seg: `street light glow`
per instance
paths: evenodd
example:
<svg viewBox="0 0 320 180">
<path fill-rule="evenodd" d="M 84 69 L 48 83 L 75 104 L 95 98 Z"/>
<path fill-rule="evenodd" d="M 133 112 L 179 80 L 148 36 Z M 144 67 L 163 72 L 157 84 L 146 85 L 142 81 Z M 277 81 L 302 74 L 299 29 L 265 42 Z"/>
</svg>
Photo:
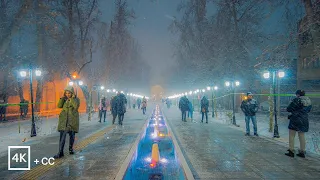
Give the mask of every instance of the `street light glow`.
<svg viewBox="0 0 320 180">
<path fill-rule="evenodd" d="M 191 96 L 192 92 L 192 91 L 190 91 L 189 93 Z"/>
<path fill-rule="evenodd" d="M 279 71 L 278 75 L 281 79 L 282 78 L 285 76 L 285 72 L 281 71 Z"/>
<path fill-rule="evenodd" d="M 200 90 L 198 89 L 195 91 L 200 92 Z"/>
<path fill-rule="evenodd" d="M 202 89 L 202 92 L 205 92 L 205 89 Z"/>
<path fill-rule="evenodd" d="M 67 84 L 69 84 L 69 86 L 73 86 L 75 84 L 71 81 Z"/>
<path fill-rule="evenodd" d="M 123 91 L 120 92 L 123 93 Z"/>
<path fill-rule="evenodd" d="M 265 72 L 263 75 L 264 78 L 266 79 L 270 78 L 270 73 L 269 72 Z"/>
<path fill-rule="evenodd" d="M 110 92 L 110 89 L 107 89 L 107 92 Z"/>
<path fill-rule="evenodd" d="M 228 80 L 226 83 L 225 81 L 225 86 L 229 87 L 230 86 L 230 82 Z"/>
<path fill-rule="evenodd" d="M 239 86 L 241 84 L 239 83 L 241 82 L 237 81 L 235 82 L 236 86 Z"/>
<path fill-rule="evenodd" d="M 218 87 L 216 86 L 215 85 L 214 90 L 218 90 Z"/>
<path fill-rule="evenodd" d="M 25 71 L 20 71 L 20 76 L 22 77 L 26 77 L 27 76 L 27 72 Z"/>
<path fill-rule="evenodd" d="M 113 88 L 113 92 L 116 92 L 115 88 L 114 90 Z"/>
<path fill-rule="evenodd" d="M 211 89 L 208 85 L 207 90 L 209 91 Z"/>
<path fill-rule="evenodd" d="M 36 76 L 41 76 L 41 72 L 42 74 L 41 70 L 36 70 L 35 72 Z"/>
<path fill-rule="evenodd" d="M 106 88 L 103 86 L 101 86 L 101 90 L 104 90 Z"/>
<path fill-rule="evenodd" d="M 82 86 L 83 85 L 83 81 L 79 81 L 79 85 Z"/>
</svg>

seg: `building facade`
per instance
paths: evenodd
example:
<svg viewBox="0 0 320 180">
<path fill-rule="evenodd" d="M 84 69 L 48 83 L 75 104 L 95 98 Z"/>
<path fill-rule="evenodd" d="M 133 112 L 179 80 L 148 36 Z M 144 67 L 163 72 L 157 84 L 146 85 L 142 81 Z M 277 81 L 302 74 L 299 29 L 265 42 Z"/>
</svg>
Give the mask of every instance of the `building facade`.
<svg viewBox="0 0 320 180">
<path fill-rule="evenodd" d="M 298 40 L 298 50 L 297 73 L 297 85 L 299 89 L 304 89 L 308 91 L 320 91 L 320 62 L 319 51 L 320 47 L 316 47 L 319 41 L 320 37 L 320 26 L 318 22 L 310 26 L 308 22 L 307 16 L 303 17 L 298 24 L 298 31 L 299 35 Z M 314 19 L 320 19 L 320 13 L 315 13 Z"/>
</svg>

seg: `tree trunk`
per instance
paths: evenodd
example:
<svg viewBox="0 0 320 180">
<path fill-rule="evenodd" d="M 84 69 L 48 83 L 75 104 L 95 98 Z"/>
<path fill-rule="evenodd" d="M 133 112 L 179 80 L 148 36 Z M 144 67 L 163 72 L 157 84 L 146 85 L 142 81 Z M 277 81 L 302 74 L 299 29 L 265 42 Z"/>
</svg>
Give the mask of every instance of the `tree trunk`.
<svg viewBox="0 0 320 180">
<path fill-rule="evenodd" d="M 36 95 L 35 106 L 34 105 L 35 109 L 35 112 L 40 112 L 40 105 L 42 97 L 43 87 L 43 80 L 41 79 L 37 81 Z"/>
<path fill-rule="evenodd" d="M 90 101 L 89 97 L 90 98 L 88 87 L 89 86 L 80 86 L 81 89 L 85 97 L 86 101 L 86 111 L 88 114 L 89 111 Z"/>
<path fill-rule="evenodd" d="M 76 64 L 74 61 L 74 31 L 73 24 L 74 26 L 73 19 L 73 0 L 69 0 L 68 7 L 68 12 L 69 30 L 69 39 L 68 56 L 68 66 L 69 74 L 77 69 Z"/>
<path fill-rule="evenodd" d="M 43 44 L 44 36 L 44 25 L 42 21 L 41 20 L 42 11 L 43 3 L 39 0 L 38 0 L 35 7 L 37 14 L 37 30 L 38 48 L 38 57 L 37 64 L 41 66 L 43 66 L 44 50 L 44 42 Z M 37 82 L 36 95 L 35 106 L 35 112 L 39 112 L 40 110 L 40 104 L 42 97 L 43 84 L 44 78 L 40 77 L 38 81 Z"/>
</svg>

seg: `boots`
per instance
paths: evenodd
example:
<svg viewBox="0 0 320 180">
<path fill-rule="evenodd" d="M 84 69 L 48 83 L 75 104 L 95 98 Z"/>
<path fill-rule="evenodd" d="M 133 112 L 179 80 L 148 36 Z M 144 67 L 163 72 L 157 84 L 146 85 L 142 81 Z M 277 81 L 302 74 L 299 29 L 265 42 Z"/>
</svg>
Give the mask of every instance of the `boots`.
<svg viewBox="0 0 320 180">
<path fill-rule="evenodd" d="M 69 153 L 70 155 L 74 154 L 73 147 L 75 139 L 75 132 L 69 132 L 70 139 L 69 142 Z"/>
<path fill-rule="evenodd" d="M 63 152 L 59 152 L 58 154 L 53 157 L 56 159 L 58 159 L 63 157 L 64 155 L 64 153 Z"/>
<path fill-rule="evenodd" d="M 73 147 L 71 146 L 69 146 L 69 153 L 70 155 L 74 154 Z"/>
<path fill-rule="evenodd" d="M 298 154 L 296 154 L 296 155 L 302 158 L 305 158 L 305 151 L 301 151 L 300 149 Z"/>
<path fill-rule="evenodd" d="M 290 157 L 294 157 L 294 152 L 289 149 L 287 154 L 286 152 L 285 155 L 289 156 Z"/>
</svg>

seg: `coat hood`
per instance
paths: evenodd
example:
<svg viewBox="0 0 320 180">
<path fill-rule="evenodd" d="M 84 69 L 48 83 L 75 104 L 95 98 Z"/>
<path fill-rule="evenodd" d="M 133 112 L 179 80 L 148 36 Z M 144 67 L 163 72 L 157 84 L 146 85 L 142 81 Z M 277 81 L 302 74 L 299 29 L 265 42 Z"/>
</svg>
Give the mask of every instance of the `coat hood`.
<svg viewBox="0 0 320 180">
<path fill-rule="evenodd" d="M 64 91 L 68 91 L 74 94 L 75 94 L 74 89 L 72 86 L 67 86 L 64 90 Z"/>
<path fill-rule="evenodd" d="M 311 106 L 312 105 L 311 102 L 310 98 L 305 96 L 301 96 L 300 98 L 303 105 L 303 106 L 307 107 L 305 106 Z"/>
</svg>

